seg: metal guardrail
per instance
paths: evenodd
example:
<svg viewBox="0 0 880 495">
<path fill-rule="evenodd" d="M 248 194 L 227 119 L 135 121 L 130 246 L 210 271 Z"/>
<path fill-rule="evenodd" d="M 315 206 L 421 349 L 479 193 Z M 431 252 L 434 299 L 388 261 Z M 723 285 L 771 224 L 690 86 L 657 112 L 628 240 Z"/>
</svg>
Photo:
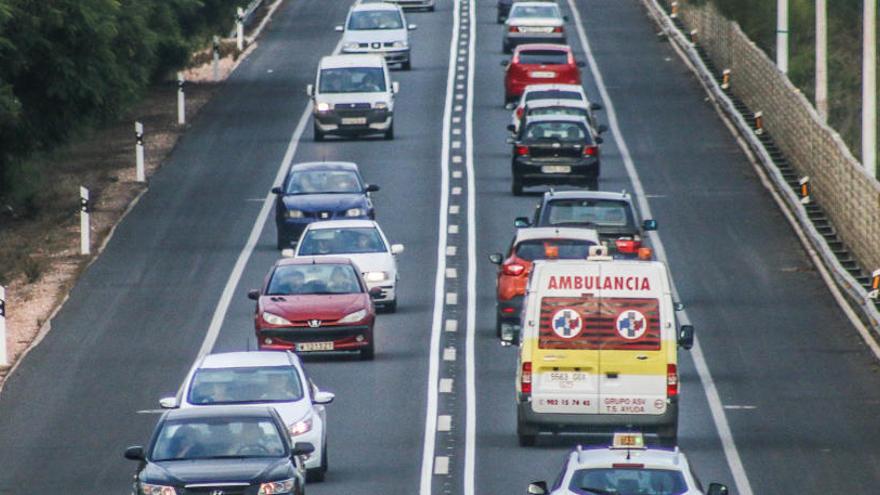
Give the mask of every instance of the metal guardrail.
<svg viewBox="0 0 880 495">
<path fill-rule="evenodd" d="M 858 308 L 876 334 L 880 333 L 880 314 L 873 299 L 868 297 L 868 291 L 843 266 L 832 251 L 809 217 L 805 206 L 788 184 L 765 147 L 743 115 L 736 108 L 734 103 L 721 86 L 712 71 L 707 67 L 692 41 L 675 24 L 657 0 L 642 0 L 661 27 L 664 34 L 684 52 L 692 65 L 697 69 L 698 75 L 714 100 L 726 115 L 756 157 L 795 218 L 812 246 L 833 277 L 839 288 L 843 290 L 850 302 Z"/>
</svg>

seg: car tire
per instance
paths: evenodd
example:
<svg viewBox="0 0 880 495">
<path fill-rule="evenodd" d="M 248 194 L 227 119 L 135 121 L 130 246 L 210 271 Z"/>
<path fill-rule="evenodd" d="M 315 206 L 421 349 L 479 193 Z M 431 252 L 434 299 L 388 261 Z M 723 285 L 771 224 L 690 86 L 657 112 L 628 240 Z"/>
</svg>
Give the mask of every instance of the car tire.
<svg viewBox="0 0 880 495">
<path fill-rule="evenodd" d="M 384 133 L 383 138 L 386 140 L 393 140 L 394 138 L 394 127 L 393 120 L 391 124 L 389 127 Z"/>
<path fill-rule="evenodd" d="M 597 191 L 599 188 L 599 179 L 598 177 L 594 177 L 586 180 L 583 183 L 583 187 L 584 187 L 589 190 Z"/>
<path fill-rule="evenodd" d="M 324 445 L 321 456 L 321 465 L 317 468 L 309 469 L 307 472 L 307 482 L 321 482 L 325 481 L 327 470 L 328 472 L 328 460 L 327 447 L 328 446 Z"/>
<path fill-rule="evenodd" d="M 403 70 L 407 71 L 411 70 L 411 60 L 407 60 L 407 61 L 401 64 L 402 71 Z"/>
<path fill-rule="evenodd" d="M 502 42 L 502 52 L 505 54 L 510 54 L 512 50 L 510 45 L 506 42 Z"/>
<path fill-rule="evenodd" d="M 386 304 L 384 308 L 384 312 L 389 313 L 395 313 L 397 310 L 398 302 L 397 304 L 397 299 L 394 299 L 394 300 Z"/>
<path fill-rule="evenodd" d="M 366 361 L 374 359 L 375 352 L 374 343 L 370 342 L 368 346 L 360 350 L 360 356 L 359 356 L 361 360 L 366 360 Z"/>
<path fill-rule="evenodd" d="M 503 24 L 504 22 L 504 18 L 500 14 L 496 16 L 496 23 L 499 24 Z"/>
<path fill-rule="evenodd" d="M 429 12 L 434 12 L 435 10 L 435 6 L 433 5 L 427 8 L 428 13 Z"/>
<path fill-rule="evenodd" d="M 514 177 L 511 184 L 511 191 L 514 196 L 523 196 L 523 184 L 521 179 Z"/>
<path fill-rule="evenodd" d="M 502 334 L 502 320 L 500 316 L 496 314 L 496 336 L 500 341 Z"/>
<path fill-rule="evenodd" d="M 315 142 L 319 142 L 324 141 L 325 136 L 324 134 L 319 128 L 317 124 L 313 124 L 313 138 Z"/>
</svg>

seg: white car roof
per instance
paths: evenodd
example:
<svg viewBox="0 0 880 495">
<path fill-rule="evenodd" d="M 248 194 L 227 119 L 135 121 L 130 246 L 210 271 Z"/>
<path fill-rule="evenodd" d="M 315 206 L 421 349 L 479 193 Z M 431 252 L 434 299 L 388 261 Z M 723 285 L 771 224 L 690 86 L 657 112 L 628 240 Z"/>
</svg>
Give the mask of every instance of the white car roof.
<svg viewBox="0 0 880 495">
<path fill-rule="evenodd" d="M 212 369 L 225 368 L 248 367 L 277 366 L 290 366 L 292 362 L 296 362 L 296 357 L 284 352 L 250 351 L 252 352 L 235 352 L 211 354 L 205 356 L 198 368 L 208 368 Z"/>
<path fill-rule="evenodd" d="M 585 95 L 585 93 L 582 86 L 574 84 L 532 84 L 526 86 L 524 90 L 524 94 L 529 92 L 536 91 L 558 90 L 563 91 L 575 91 Z"/>
<path fill-rule="evenodd" d="M 572 239 L 589 241 L 598 244 L 599 240 L 596 230 L 592 229 L 565 227 L 530 227 L 518 229 L 516 235 L 516 242 L 538 239 Z"/>
<path fill-rule="evenodd" d="M 385 59 L 381 55 L 369 54 L 348 54 L 346 55 L 332 55 L 323 57 L 320 62 L 319 69 L 338 68 L 363 67 L 385 67 Z"/>
<path fill-rule="evenodd" d="M 590 448 L 573 450 L 569 458 L 569 469 L 610 468 L 614 464 L 628 463 L 633 464 L 644 464 L 645 469 L 668 469 L 680 471 L 687 471 L 688 464 L 685 455 L 677 449 L 671 450 L 651 448 L 645 449 L 633 449 Z"/>
<path fill-rule="evenodd" d="M 589 103 L 585 100 L 561 99 L 539 99 L 537 100 L 533 100 L 527 103 L 529 109 L 552 107 L 570 107 L 588 110 L 589 108 Z"/>
<path fill-rule="evenodd" d="M 353 219 L 351 220 L 330 220 L 318 222 L 313 222 L 308 225 L 306 229 L 313 230 L 330 229 L 363 228 L 378 228 L 378 225 L 375 221 L 366 219 Z"/>
<path fill-rule="evenodd" d="M 558 191 L 552 190 L 544 193 L 545 199 L 597 199 L 620 200 L 631 202 L 631 197 L 628 192 L 592 191 L 570 191 L 572 190 Z"/>
<path fill-rule="evenodd" d="M 350 10 L 353 12 L 358 11 L 399 11 L 402 9 L 396 4 L 380 2 L 370 2 L 368 3 L 357 3 L 352 6 Z"/>
</svg>

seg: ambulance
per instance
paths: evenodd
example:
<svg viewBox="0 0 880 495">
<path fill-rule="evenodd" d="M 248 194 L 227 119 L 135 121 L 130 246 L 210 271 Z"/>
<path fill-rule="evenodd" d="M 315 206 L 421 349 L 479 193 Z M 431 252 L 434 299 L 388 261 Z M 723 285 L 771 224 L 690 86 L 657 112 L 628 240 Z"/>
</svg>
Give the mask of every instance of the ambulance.
<svg viewBox="0 0 880 495">
<path fill-rule="evenodd" d="M 693 344 L 693 327 L 685 325 L 678 328 L 674 312 L 682 306 L 673 302 L 667 266 L 659 261 L 615 260 L 608 256 L 605 246 L 593 246 L 587 260 L 535 261 L 522 311 L 522 335 L 516 381 L 517 429 L 520 445 L 531 446 L 541 432 L 569 432 L 584 435 L 608 435 L 622 429 L 633 429 L 656 435 L 663 444 L 675 445 L 677 438 L 679 380 L 677 365 L 677 348 L 689 349 Z"/>
</svg>

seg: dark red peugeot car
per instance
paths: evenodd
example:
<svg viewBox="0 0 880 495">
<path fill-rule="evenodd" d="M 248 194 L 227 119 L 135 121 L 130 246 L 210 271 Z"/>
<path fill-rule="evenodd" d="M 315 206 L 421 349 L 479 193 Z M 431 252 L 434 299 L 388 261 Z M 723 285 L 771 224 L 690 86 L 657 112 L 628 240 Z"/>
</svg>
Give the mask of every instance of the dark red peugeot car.
<svg viewBox="0 0 880 495">
<path fill-rule="evenodd" d="M 343 351 L 359 351 L 362 359 L 372 359 L 374 355 L 373 329 L 375 317 L 375 310 L 371 295 L 356 266 L 347 258 L 306 258 L 284 258 L 277 261 L 267 276 L 262 290 L 249 290 L 248 297 L 257 301 L 254 321 L 257 341 L 261 350 L 293 350 L 298 353 Z"/>
<path fill-rule="evenodd" d="M 576 62 L 570 47 L 566 45 L 550 44 L 524 44 L 517 47 L 510 62 L 503 61 L 502 65 L 506 67 L 504 84 L 505 88 L 505 104 L 510 102 L 520 97 L 526 86 L 533 84 L 581 84 L 580 67 L 584 66 L 583 62 Z"/>
</svg>

